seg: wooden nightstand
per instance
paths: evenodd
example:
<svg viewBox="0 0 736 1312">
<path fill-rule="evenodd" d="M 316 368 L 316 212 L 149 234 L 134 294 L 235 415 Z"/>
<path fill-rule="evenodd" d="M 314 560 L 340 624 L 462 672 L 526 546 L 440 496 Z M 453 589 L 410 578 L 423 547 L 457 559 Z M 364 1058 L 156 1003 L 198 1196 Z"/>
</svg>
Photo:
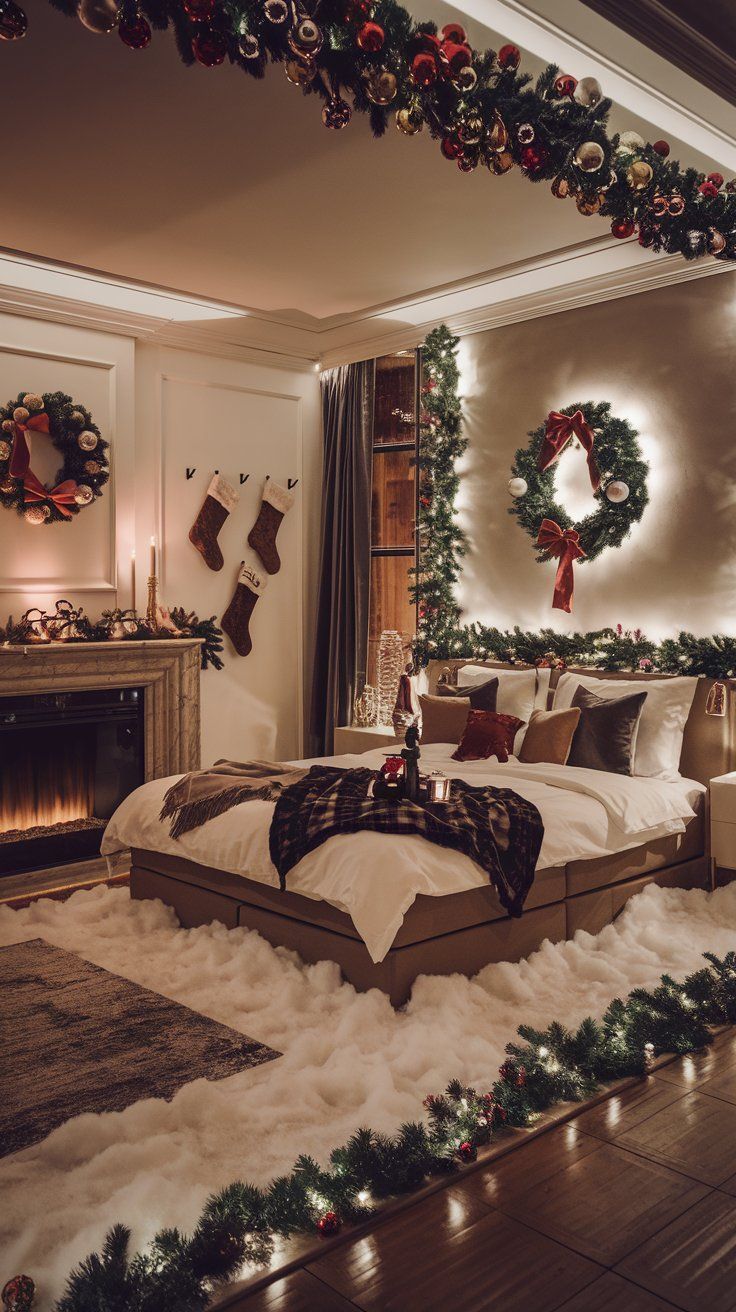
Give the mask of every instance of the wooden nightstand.
<svg viewBox="0 0 736 1312">
<path fill-rule="evenodd" d="M 389 748 L 394 743 L 398 742 L 393 726 L 371 726 L 367 727 L 349 726 L 343 726 L 334 728 L 334 755 L 361 753 L 377 748 Z"/>
<path fill-rule="evenodd" d="M 711 779 L 710 784 L 710 826 L 711 848 L 711 886 L 714 887 L 718 868 L 736 872 L 736 771 Z"/>
</svg>

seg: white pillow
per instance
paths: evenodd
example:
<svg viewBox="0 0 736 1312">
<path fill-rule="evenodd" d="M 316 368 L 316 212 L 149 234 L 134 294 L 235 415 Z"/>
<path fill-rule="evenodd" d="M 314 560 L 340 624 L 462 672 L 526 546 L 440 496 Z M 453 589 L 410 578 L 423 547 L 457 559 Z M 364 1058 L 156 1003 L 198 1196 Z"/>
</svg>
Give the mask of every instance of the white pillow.
<svg viewBox="0 0 736 1312">
<path fill-rule="evenodd" d="M 469 687 L 484 683 L 489 679 L 498 677 L 499 683 L 496 706 L 498 712 L 515 716 L 524 721 L 525 727 L 516 734 L 513 753 L 517 756 L 533 710 L 546 710 L 549 685 L 551 672 L 549 668 L 512 670 L 500 669 L 487 666 L 468 665 L 458 668 L 457 687 Z"/>
<path fill-rule="evenodd" d="M 697 678 L 684 676 L 667 679 L 637 680 L 633 679 L 609 680 L 571 673 L 561 675 L 555 694 L 554 709 L 564 709 L 571 705 L 577 687 L 581 685 L 603 698 L 614 698 L 642 691 L 647 693 L 639 722 L 632 773 L 641 776 L 675 779 L 680 777 L 679 767 L 685 726 L 696 690 Z"/>
</svg>

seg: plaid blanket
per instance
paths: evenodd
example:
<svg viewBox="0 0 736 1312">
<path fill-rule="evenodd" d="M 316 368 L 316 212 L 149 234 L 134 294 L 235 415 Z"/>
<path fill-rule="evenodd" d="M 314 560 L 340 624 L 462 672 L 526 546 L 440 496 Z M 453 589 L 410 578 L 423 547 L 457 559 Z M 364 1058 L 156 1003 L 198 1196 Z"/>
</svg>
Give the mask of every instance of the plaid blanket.
<svg viewBox="0 0 736 1312">
<path fill-rule="evenodd" d="M 463 852 L 486 871 L 509 915 L 519 917 L 533 880 L 544 831 L 539 809 L 509 788 L 473 787 L 461 780 L 453 779 L 451 800 L 441 803 L 395 801 L 368 797 L 368 786 L 374 772 L 366 768 L 346 770 L 328 766 L 312 766 L 302 779 L 289 785 L 277 798 L 269 836 L 270 856 L 280 876 L 281 889 L 286 889 L 286 874 L 306 855 L 333 836 L 365 830 L 391 834 L 416 834 L 430 841 Z"/>
</svg>

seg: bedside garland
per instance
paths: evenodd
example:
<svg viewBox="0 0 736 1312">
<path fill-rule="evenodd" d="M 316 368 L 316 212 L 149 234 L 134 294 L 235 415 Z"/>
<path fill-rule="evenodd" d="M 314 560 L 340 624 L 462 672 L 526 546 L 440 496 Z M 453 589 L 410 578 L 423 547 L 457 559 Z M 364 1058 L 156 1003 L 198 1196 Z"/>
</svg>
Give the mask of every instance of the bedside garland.
<svg viewBox="0 0 736 1312">
<path fill-rule="evenodd" d="M 153 29 L 173 26 L 182 62 L 213 67 L 228 60 L 256 78 L 263 78 L 269 61 L 282 64 L 289 83 L 323 101 L 322 118 L 326 128 L 344 129 L 353 113 L 342 92 L 349 94 L 356 112 L 368 114 L 374 135 L 382 135 L 391 117 L 402 134 L 413 137 L 425 124 L 446 158 L 466 174 L 481 165 L 498 176 L 517 166 L 530 181 L 548 180 L 557 199 L 573 198 L 581 215 L 601 214 L 611 220 L 611 232 L 619 239 L 637 234 L 641 245 L 693 259 L 708 253 L 720 259 L 736 259 L 736 197 L 719 172 L 704 174 L 668 160 L 670 145 L 661 140 L 649 145 L 633 130 L 610 138 L 605 129 L 611 105 L 594 77 L 575 78 L 550 65 L 531 87 L 532 77 L 519 71 L 521 52 L 512 43 L 482 53 L 471 49 L 462 25 L 451 21 L 439 33 L 434 22 L 417 23 L 397 0 L 321 0 L 318 6 L 293 0 L 82 0 L 50 0 L 55 7 L 100 35 L 116 31 L 123 42 L 136 52 L 150 45 Z M 25 35 L 28 21 L 17 0 L 1 0 L 0 37 L 11 41 Z"/>
<path fill-rule="evenodd" d="M 109 478 L 107 452 L 109 445 L 103 438 L 88 409 L 62 392 L 37 394 L 20 392 L 17 399 L 0 408 L 0 506 L 16 510 L 32 525 L 66 522 L 101 495 L 102 488 Z M 54 487 L 48 489 L 35 475 L 31 467 L 31 437 L 35 434 L 47 436 L 62 456 L 63 462 Z"/>
<path fill-rule="evenodd" d="M 522 1025 L 490 1090 L 484 1094 L 452 1080 L 444 1094 L 426 1096 L 427 1122 L 404 1124 L 393 1137 L 360 1128 L 342 1147 L 335 1149 L 325 1170 L 309 1157 L 300 1156 L 290 1174 L 277 1178 L 265 1189 L 237 1180 L 209 1198 L 191 1236 L 169 1228 L 159 1232 L 145 1252 L 129 1256 L 130 1230 L 119 1224 L 110 1229 L 101 1252 L 91 1254 L 72 1273 L 54 1312 L 203 1312 L 218 1285 L 235 1276 L 244 1262 L 267 1263 L 275 1237 L 314 1232 L 334 1235 L 344 1222 L 363 1222 L 382 1198 L 415 1190 L 429 1178 L 445 1175 L 476 1159 L 478 1148 L 490 1142 L 494 1131 L 530 1125 L 547 1108 L 560 1101 L 580 1101 L 598 1090 L 602 1083 L 645 1074 L 653 1058 L 661 1052 L 688 1053 L 712 1042 L 709 1027 L 736 1022 L 736 952 L 721 958 L 706 952 L 707 964 L 679 983 L 665 974 L 655 989 L 634 989 L 626 1000 L 614 999 L 600 1022 L 587 1017 L 573 1033 L 555 1021 L 544 1032 Z M 31 1302 L 14 1302 L 11 1286 L 33 1292 L 28 1276 L 8 1281 L 8 1309 L 30 1308 Z"/>
</svg>

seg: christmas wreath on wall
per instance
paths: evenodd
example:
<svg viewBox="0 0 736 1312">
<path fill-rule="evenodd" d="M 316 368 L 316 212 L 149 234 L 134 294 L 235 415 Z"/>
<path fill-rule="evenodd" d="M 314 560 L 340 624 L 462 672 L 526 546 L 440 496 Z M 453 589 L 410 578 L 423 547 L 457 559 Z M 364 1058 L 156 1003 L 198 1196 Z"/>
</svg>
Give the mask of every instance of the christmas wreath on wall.
<svg viewBox="0 0 736 1312">
<path fill-rule="evenodd" d="M 88 409 L 60 391 L 41 395 L 20 392 L 15 401 L 10 401 L 0 411 L 0 504 L 23 515 L 27 522 L 34 525 L 68 521 L 97 498 L 110 475 L 106 452 L 109 445 L 103 438 Z M 53 487 L 43 485 L 31 468 L 31 443 L 34 435 L 42 435 L 49 438 L 63 458 Z"/>
<path fill-rule="evenodd" d="M 531 433 L 528 446 L 517 451 L 508 487 L 516 503 L 509 509 L 537 545 L 539 561 L 559 560 L 552 607 L 570 612 L 573 595 L 573 562 L 593 560 L 608 547 L 619 547 L 640 519 L 649 500 L 646 483 L 648 466 L 642 457 L 637 431 L 625 420 L 612 415 L 609 402 L 575 403 L 561 411 L 551 411 L 544 423 Z M 555 472 L 558 459 L 577 442 L 586 452 L 591 488 L 596 502 L 595 509 L 576 524 L 555 496 Z"/>
</svg>

